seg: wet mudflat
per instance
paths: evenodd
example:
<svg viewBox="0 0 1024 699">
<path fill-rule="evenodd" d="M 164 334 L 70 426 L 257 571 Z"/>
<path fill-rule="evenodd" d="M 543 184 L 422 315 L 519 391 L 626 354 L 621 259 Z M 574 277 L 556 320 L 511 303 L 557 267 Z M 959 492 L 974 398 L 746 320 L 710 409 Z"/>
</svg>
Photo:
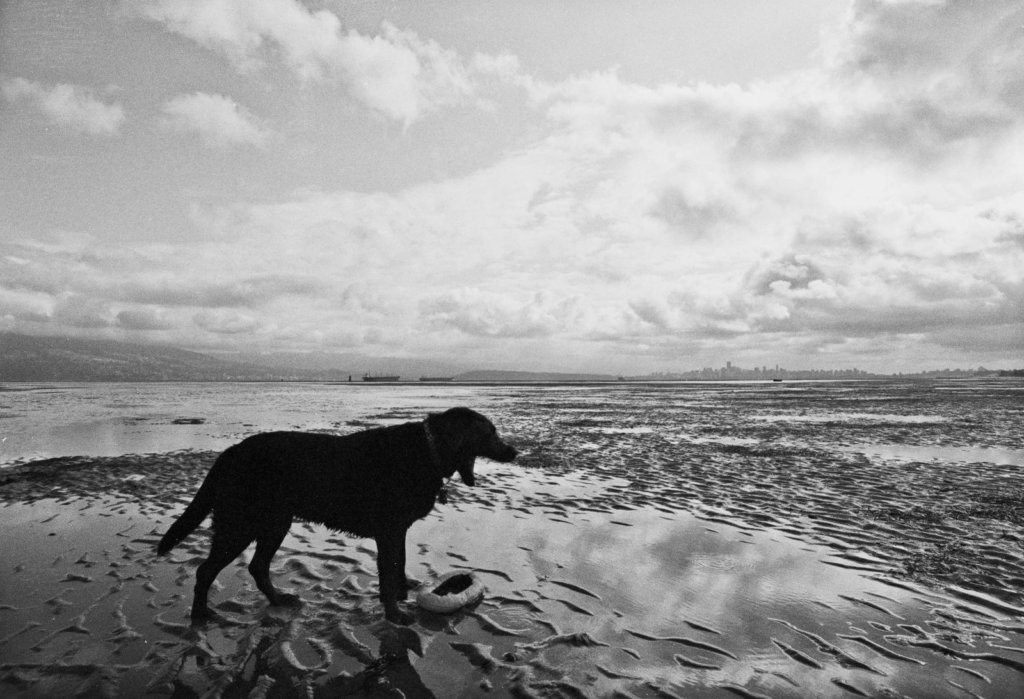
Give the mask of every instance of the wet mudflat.
<svg viewBox="0 0 1024 699">
<path fill-rule="evenodd" d="M 372 543 L 297 522 L 274 562 L 277 584 L 303 597 L 301 607 L 272 609 L 250 581 L 243 559 L 222 574 L 210 600 L 226 622 L 191 628 L 187 615 L 195 567 L 206 554 L 207 537 L 199 531 L 164 560 L 152 555 L 153 544 L 194 493 L 216 452 L 193 451 L 113 457 L 58 458 L 0 472 L 4 538 L 0 539 L 0 685 L 5 696 L 109 695 L 226 696 L 619 696 L 623 697 L 814 696 L 1004 697 L 1024 694 L 1024 445 L 1020 428 L 1024 395 L 1018 382 L 924 383 L 489 388 L 485 411 L 524 454 L 514 466 L 479 462 L 477 488 L 451 484 L 448 501 L 409 531 L 409 574 L 427 582 L 453 569 L 474 569 L 488 590 L 478 606 L 447 618 L 413 608 L 416 623 L 404 629 L 382 621 Z M 367 425 L 420 419 L 428 403 L 366 414 Z"/>
</svg>

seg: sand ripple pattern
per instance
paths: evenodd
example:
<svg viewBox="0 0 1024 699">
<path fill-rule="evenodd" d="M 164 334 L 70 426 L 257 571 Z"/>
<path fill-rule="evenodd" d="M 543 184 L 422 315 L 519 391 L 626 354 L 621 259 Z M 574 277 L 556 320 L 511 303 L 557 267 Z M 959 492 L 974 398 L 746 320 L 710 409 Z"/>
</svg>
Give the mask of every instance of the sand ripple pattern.
<svg viewBox="0 0 1024 699">
<path fill-rule="evenodd" d="M 275 562 L 275 578 L 303 598 L 301 607 L 270 609 L 246 576 L 244 560 L 226 571 L 213 599 L 224 623 L 194 629 L 185 617 L 195 567 L 205 554 L 206 538 L 198 532 L 167 561 L 151 555 L 157 535 L 184 506 L 216 454 L 203 452 L 51 460 L 0 473 L 5 536 L 0 645 L 0 689 L 4 696 L 394 696 L 597 697 L 1017 696 L 1024 694 L 1024 474 L 1019 463 L 894 457 L 899 447 L 944 448 L 948 456 L 991 447 L 1024 454 L 1023 393 L 1012 384 L 969 384 L 696 387 L 494 388 L 487 395 L 487 412 L 524 452 L 517 467 L 485 467 L 477 489 L 451 484 L 448 502 L 410 533 L 410 570 L 428 577 L 459 567 L 477 570 L 489 588 L 483 604 L 449 618 L 418 611 L 416 625 L 402 629 L 380 620 L 372 545 L 297 523 Z M 850 585 L 799 600 L 778 592 L 754 629 L 740 629 L 702 609 L 713 590 L 664 591 L 689 601 L 663 621 L 646 612 L 664 601 L 656 588 L 638 596 L 601 573 L 629 554 L 623 547 L 695 520 L 709 542 L 728 541 L 731 548 L 696 550 L 677 560 L 663 550 L 661 569 L 679 565 L 679 580 L 741 581 L 762 572 L 771 547 L 805 558 Z"/>
</svg>

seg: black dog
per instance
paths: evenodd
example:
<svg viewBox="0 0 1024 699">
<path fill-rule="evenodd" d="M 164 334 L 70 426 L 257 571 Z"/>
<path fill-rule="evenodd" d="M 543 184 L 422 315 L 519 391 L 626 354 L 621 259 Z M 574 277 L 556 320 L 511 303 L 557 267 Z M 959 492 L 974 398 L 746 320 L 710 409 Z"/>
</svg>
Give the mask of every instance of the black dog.
<svg viewBox="0 0 1024 699">
<path fill-rule="evenodd" d="M 163 555 L 190 534 L 212 510 L 214 532 L 209 557 L 198 567 L 191 615 L 196 620 L 213 616 L 207 604 L 208 590 L 219 572 L 255 540 L 257 549 L 248 568 L 259 588 L 274 605 L 295 601 L 295 597 L 277 592 L 270 579 L 269 564 L 295 519 L 321 523 L 333 529 L 376 540 L 380 599 L 388 621 L 407 624 L 413 619 L 398 608 L 398 601 L 405 599 L 409 584 L 405 575 L 405 536 L 410 526 L 431 511 L 445 479 L 458 472 L 466 485 L 474 485 L 473 467 L 477 456 L 507 463 L 514 459 L 518 451 L 501 440 L 490 420 L 468 408 L 456 408 L 426 417 L 425 421 L 372 429 L 344 436 L 294 432 L 277 432 L 254 435 L 225 450 L 217 459 L 192 502 L 159 542 L 157 552 Z"/>
</svg>

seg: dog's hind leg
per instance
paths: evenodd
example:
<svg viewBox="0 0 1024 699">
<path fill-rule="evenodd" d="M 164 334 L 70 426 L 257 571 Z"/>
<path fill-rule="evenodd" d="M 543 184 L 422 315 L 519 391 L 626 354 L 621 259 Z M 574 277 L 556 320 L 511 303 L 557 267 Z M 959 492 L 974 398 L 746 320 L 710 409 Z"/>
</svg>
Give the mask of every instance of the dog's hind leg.
<svg viewBox="0 0 1024 699">
<path fill-rule="evenodd" d="M 255 537 L 250 532 L 221 525 L 219 530 L 215 528 L 210 552 L 207 558 L 197 569 L 193 603 L 191 613 L 192 619 L 197 621 L 210 618 L 214 616 L 208 606 L 208 594 L 213 581 L 221 571 L 243 552 Z"/>
<path fill-rule="evenodd" d="M 256 550 L 248 568 L 258 588 L 267 598 L 271 605 L 279 605 L 293 603 L 299 600 L 296 596 L 279 592 L 272 583 L 269 572 L 270 564 L 272 559 L 289 530 L 291 523 L 290 519 L 272 523 L 262 528 L 256 539 Z"/>
</svg>

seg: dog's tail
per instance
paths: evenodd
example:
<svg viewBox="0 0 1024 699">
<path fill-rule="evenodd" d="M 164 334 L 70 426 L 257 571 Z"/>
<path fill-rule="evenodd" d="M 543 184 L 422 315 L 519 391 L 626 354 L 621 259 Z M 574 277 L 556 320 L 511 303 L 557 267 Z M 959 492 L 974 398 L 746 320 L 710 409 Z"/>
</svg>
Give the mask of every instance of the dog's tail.
<svg viewBox="0 0 1024 699">
<path fill-rule="evenodd" d="M 156 549 L 159 556 L 167 553 L 196 529 L 212 510 L 216 497 L 217 483 L 220 470 L 219 466 L 224 466 L 226 452 L 219 456 L 204 480 L 194 498 L 182 514 L 170 527 L 159 542 Z"/>
</svg>

